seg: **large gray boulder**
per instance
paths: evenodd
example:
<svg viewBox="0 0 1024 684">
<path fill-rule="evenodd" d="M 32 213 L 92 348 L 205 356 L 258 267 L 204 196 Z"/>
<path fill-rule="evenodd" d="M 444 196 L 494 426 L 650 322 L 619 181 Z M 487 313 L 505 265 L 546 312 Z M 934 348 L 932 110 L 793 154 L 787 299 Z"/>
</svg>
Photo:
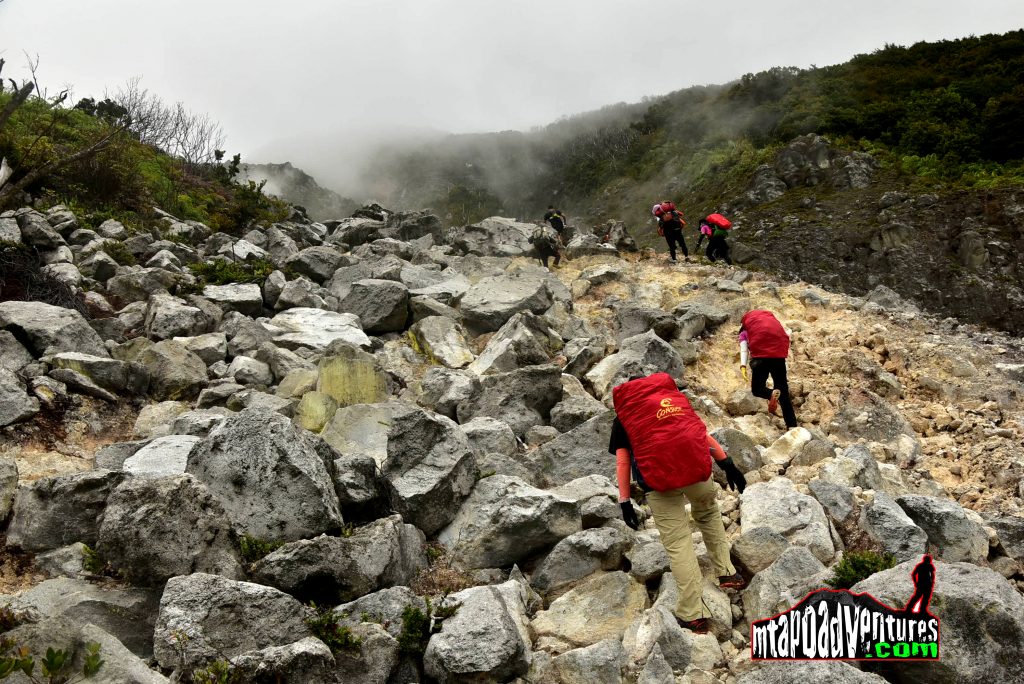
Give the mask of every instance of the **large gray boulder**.
<svg viewBox="0 0 1024 684">
<path fill-rule="evenodd" d="M 940 660 L 925 662 L 886 661 L 887 673 L 900 681 L 917 681 L 941 684 L 974 684 L 1024 681 L 1024 599 L 1011 583 L 992 570 L 965 563 L 936 562 L 935 582 L 929 609 L 940 621 Z M 882 602 L 897 609 L 903 608 L 915 590 L 911 574 L 920 559 L 914 559 L 874 575 L 852 587 L 853 592 L 867 592 Z"/>
<path fill-rule="evenodd" d="M 645 586 L 621 571 L 597 573 L 551 603 L 548 609 L 537 613 L 532 623 L 536 647 L 557 654 L 596 643 L 606 638 L 619 638 L 628 627 L 641 616 L 646 608 L 648 599 Z"/>
<path fill-rule="evenodd" d="M 666 372 L 674 378 L 682 378 L 685 368 L 685 364 L 675 349 L 651 331 L 628 338 L 621 343 L 619 351 L 606 357 L 585 374 L 586 379 L 593 388 L 597 398 L 604 399 L 610 395 L 612 388 L 637 375 L 647 375 L 657 372 Z"/>
<path fill-rule="evenodd" d="M 314 246 L 302 250 L 287 259 L 286 266 L 296 273 L 307 277 L 319 283 L 324 283 L 346 259 L 335 248 L 327 246 Z"/>
<path fill-rule="evenodd" d="M 877 463 L 866 446 L 862 444 L 857 444 L 849 447 L 841 455 L 826 463 L 819 469 L 819 477 L 824 480 L 849 487 L 859 487 L 863 489 L 882 490 L 882 477 Z"/>
<path fill-rule="evenodd" d="M 497 418 L 506 422 L 521 440 L 529 428 L 549 422 L 551 409 L 562 398 L 561 369 L 553 365 L 527 367 L 506 373 L 489 374 L 481 378 L 481 392 L 457 405 L 458 422 L 463 423 L 477 416 L 485 416 Z"/>
<path fill-rule="evenodd" d="M 785 549 L 790 545 L 787 539 L 781 534 L 767 527 L 757 527 L 744 532 L 731 541 L 731 555 L 737 567 L 752 575 L 762 571 L 776 561 Z"/>
<path fill-rule="evenodd" d="M 545 278 L 530 274 L 515 274 L 489 277 L 480 280 L 462 297 L 459 308 L 462 314 L 464 323 L 472 332 L 479 333 L 496 331 L 518 312 L 525 311 L 541 314 L 553 303 Z"/>
<path fill-rule="evenodd" d="M 533 487 L 516 478 L 503 475 L 493 475 L 479 481 L 450 524 L 441 531 L 437 538 L 468 568 L 484 568 L 509 566 L 555 544 L 560 540 L 582 528 L 578 509 L 573 501 Z"/>
<path fill-rule="evenodd" d="M 431 366 L 423 376 L 418 386 L 418 403 L 452 419 L 458 418 L 460 423 L 465 424 L 470 418 L 468 414 L 458 415 L 458 406 L 463 405 L 471 405 L 481 392 L 482 386 L 479 378 L 471 371 Z"/>
<path fill-rule="evenodd" d="M 460 605 L 455 614 L 444 621 L 440 632 L 431 637 L 424 654 L 424 671 L 439 682 L 506 681 L 527 673 L 530 661 L 531 642 L 526 611 L 528 591 L 519 581 L 510 580 L 500 585 L 468 588 L 447 597 L 445 604 Z"/>
<path fill-rule="evenodd" d="M 40 409 L 40 403 L 38 398 L 29 395 L 22 380 L 12 371 L 6 368 L 0 368 L 0 428 L 29 418 L 36 414 Z"/>
<path fill-rule="evenodd" d="M 339 529 L 343 522 L 329 469 L 337 455 L 323 439 L 293 425 L 289 419 L 277 412 L 252 407 L 238 413 L 213 431 L 189 456 L 187 470 L 207 486 L 214 496 L 222 502 L 236 532 L 267 540 L 291 541 Z"/>
<path fill-rule="evenodd" d="M 263 326 L 270 332 L 274 343 L 288 349 L 306 347 L 317 350 L 324 350 L 333 342 L 340 340 L 363 348 L 370 347 L 370 341 L 360 325 L 359 317 L 350 313 L 338 313 L 312 308 L 296 307 L 280 313 Z"/>
<path fill-rule="evenodd" d="M 417 350 L 433 363 L 438 363 L 450 368 L 462 368 L 472 363 L 475 357 L 466 340 L 465 334 L 460 325 L 450 318 L 441 316 L 428 316 L 413 324 L 409 332 Z"/>
<path fill-rule="evenodd" d="M 826 570 L 824 565 L 806 548 L 801 546 L 788 546 L 770 566 L 755 575 L 743 593 L 742 599 L 745 618 L 750 622 L 771 617 L 793 606 L 811 590 L 818 588 Z"/>
<path fill-rule="evenodd" d="M 882 491 L 875 491 L 873 501 L 861 508 L 860 527 L 888 553 L 892 554 L 898 563 L 920 557 L 927 550 L 928 536 L 904 511 L 890 495 Z M 987 551 L 987 540 L 985 550 Z"/>
<path fill-rule="evenodd" d="M 854 665 L 839 661 L 801 661 L 799 662 L 766 662 L 743 674 L 737 679 L 737 684 L 789 684 L 796 681 L 825 682 L 832 684 L 885 684 L 886 680 L 878 675 L 860 670 Z"/>
<path fill-rule="evenodd" d="M 60 577 L 47 580 L 14 597 L 3 597 L 0 602 L 13 611 L 26 613 L 35 621 L 46 618 L 61 617 L 80 624 L 90 623 L 117 637 L 127 648 L 140 657 L 148 657 L 152 652 L 152 633 L 160 593 L 141 588 L 105 586 L 84 580 Z"/>
<path fill-rule="evenodd" d="M 37 357 L 68 351 L 84 353 L 102 357 L 109 356 L 103 341 L 78 311 L 34 301 L 0 301 L 0 329 L 6 329 L 28 345 L 33 354 Z"/>
<path fill-rule="evenodd" d="M 256 562 L 250 570 L 254 581 L 273 586 L 301 599 L 333 604 L 353 600 L 383 588 L 409 584 L 420 570 L 426 568 L 425 537 L 415 526 L 403 524 L 401 516 L 393 515 L 355 529 L 349 536 L 337 537 L 321 536 L 289 543 Z"/>
<path fill-rule="evenodd" d="M 621 516 L 621 511 L 617 501 L 618 494 L 616 486 L 609 478 L 598 475 L 590 475 L 572 480 L 558 487 L 551 489 L 552 493 L 574 501 L 580 511 L 584 529 L 600 527 L 613 520 L 619 520 Z"/>
<path fill-rule="evenodd" d="M 58 548 L 79 541 L 92 546 L 96 546 L 100 523 L 108 496 L 121 479 L 121 474 L 113 471 L 87 471 L 82 473 L 40 479 L 18 488 L 15 498 L 12 517 L 7 534 L 7 545 L 35 553 Z"/>
<path fill-rule="evenodd" d="M 99 532 L 97 552 L 133 584 L 159 587 L 171 577 L 200 571 L 232 578 L 242 577 L 242 571 L 238 551 L 230 534 L 230 523 L 222 506 L 203 485 L 188 474 L 155 478 L 132 477 L 120 484 L 110 495 Z"/>
<path fill-rule="evenodd" d="M 34 360 L 32 355 L 17 339 L 9 330 L 0 330 L 0 367 L 16 373 Z"/>
<path fill-rule="evenodd" d="M 22 235 L 22 241 L 26 244 L 45 250 L 51 250 L 66 245 L 64 238 L 50 225 L 45 216 L 30 208 L 22 208 L 17 211 L 15 216 Z"/>
<path fill-rule="evenodd" d="M 478 454 L 497 453 L 507 456 L 511 456 L 517 452 L 518 446 L 515 435 L 506 423 L 497 419 L 480 416 L 461 426 L 463 431 Z"/>
<path fill-rule="evenodd" d="M 225 285 L 209 285 L 204 288 L 202 293 L 203 297 L 209 300 L 221 308 L 224 312 L 235 311 L 251 317 L 255 317 L 261 315 L 263 308 L 263 296 L 259 285 L 254 283 L 234 283 Z"/>
<path fill-rule="evenodd" d="M 291 643 L 312 635 L 304 620 L 313 612 L 290 596 L 270 587 L 202 573 L 173 577 L 167 582 L 160 604 L 154 635 L 154 656 L 160 666 L 169 669 L 177 667 L 201 667 L 217 659 L 231 658 L 250 651 Z"/>
<path fill-rule="evenodd" d="M 106 356 L 95 356 L 78 352 L 63 352 L 44 358 L 52 368 L 72 370 L 83 375 L 100 387 L 113 393 L 132 394 L 143 394 L 148 388 L 150 377 L 145 368 L 137 363 L 116 360 Z"/>
<path fill-rule="evenodd" d="M 11 454 L 0 454 L 0 520 L 6 520 L 12 508 L 16 491 L 18 486 L 19 474 L 17 463 L 15 459 Z"/>
<path fill-rule="evenodd" d="M 188 400 L 196 398 L 201 390 L 208 384 L 207 368 L 203 360 L 180 343 L 170 340 L 164 340 L 145 348 L 137 357 L 137 361 L 150 375 L 149 392 L 152 397 L 158 400 Z"/>
<path fill-rule="evenodd" d="M 463 500 L 470 494 L 479 472 L 472 446 L 460 428 L 448 418 L 430 413 L 422 409 L 406 406 L 394 412 L 386 438 L 386 456 L 379 462 L 383 484 L 393 508 L 408 522 L 417 526 L 428 535 L 433 535 L 451 522 Z"/>
<path fill-rule="evenodd" d="M 601 527 L 576 532 L 558 542 L 532 575 L 531 585 L 540 592 L 547 592 L 556 590 L 601 570 L 609 571 L 619 569 L 625 552 L 630 547 L 630 541 L 623 529 L 618 527 Z"/>
<path fill-rule="evenodd" d="M 155 477 L 181 474 L 185 472 L 189 455 L 200 441 L 200 437 L 186 434 L 179 428 L 175 433 L 154 439 L 126 458 L 122 464 L 122 469 L 128 474 Z M 223 416 L 219 416 L 218 424 L 224 420 Z"/>
<path fill-rule="evenodd" d="M 898 498 L 897 502 L 915 524 L 927 534 L 929 544 L 935 547 L 937 558 L 950 562 L 965 561 L 975 563 L 981 563 L 988 555 L 988 537 L 983 527 L 967 515 L 962 507 L 953 500 L 928 496 L 906 495 Z"/>
<path fill-rule="evenodd" d="M 600 475 L 611 479 L 615 477 L 615 458 L 607 452 L 614 412 L 605 410 L 601 414 L 589 419 L 581 425 L 555 438 L 528 455 L 528 463 L 544 486 L 556 486 L 592 474 Z"/>
<path fill-rule="evenodd" d="M 231 676 L 239 681 L 266 682 L 333 682 L 337 663 L 334 656 L 326 644 L 318 638 L 311 636 L 286 645 L 271 646 L 253 651 L 249 651 L 230 659 Z"/>
<path fill-rule="evenodd" d="M 145 332 L 148 337 L 157 340 L 171 339 L 175 337 L 190 337 L 209 332 L 214 322 L 198 307 L 188 305 L 179 298 L 164 294 L 155 294 L 148 300 L 145 318 Z"/>
<path fill-rule="evenodd" d="M 782 535 L 792 544 L 808 548 L 820 562 L 830 562 L 836 552 L 831 532 L 831 525 L 820 503 L 812 497 L 798 492 L 792 482 L 786 478 L 778 477 L 768 482 L 760 482 L 749 485 L 740 497 L 740 509 L 741 529 L 744 534 L 760 527 L 766 527 Z"/>
<path fill-rule="evenodd" d="M 461 253 L 479 256 L 504 256 L 511 257 L 527 255 L 533 251 L 529 239 L 538 226 L 532 224 L 520 223 L 511 218 L 497 217 L 489 217 L 475 224 L 448 229 L 444 240 Z"/>
<path fill-rule="evenodd" d="M 353 282 L 339 298 L 338 311 L 358 315 L 363 330 L 371 334 L 379 334 L 404 330 L 409 320 L 409 292 L 407 287 L 401 283 L 390 280 L 366 279 Z"/>
<path fill-rule="evenodd" d="M 550 359 L 562 346 L 561 337 L 540 317 L 527 311 L 515 314 L 492 336 L 478 358 L 469 365 L 469 369 L 479 375 L 512 371 L 525 366 L 549 363 Z"/>
<path fill-rule="evenodd" d="M 1000 545 L 1009 557 L 1013 558 L 1020 562 L 1024 562 L 1024 517 L 1018 516 L 1004 516 L 988 519 L 988 524 L 996 531 L 999 538 Z"/>
</svg>

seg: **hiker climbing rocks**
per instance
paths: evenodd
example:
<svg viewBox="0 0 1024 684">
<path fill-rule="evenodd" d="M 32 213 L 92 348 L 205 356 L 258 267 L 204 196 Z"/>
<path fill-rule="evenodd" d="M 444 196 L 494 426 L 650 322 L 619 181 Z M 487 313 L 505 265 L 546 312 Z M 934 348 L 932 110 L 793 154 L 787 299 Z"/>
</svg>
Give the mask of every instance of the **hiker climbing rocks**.
<svg viewBox="0 0 1024 684">
<path fill-rule="evenodd" d="M 708 244 L 705 254 L 710 261 L 714 262 L 720 258 L 727 264 L 732 265 L 729 248 L 726 237 L 732 226 L 731 222 L 721 214 L 712 213 L 699 222 L 700 236 L 697 241 L 695 251 L 699 250 L 704 239 L 708 237 Z"/>
<path fill-rule="evenodd" d="M 904 609 L 905 614 L 928 614 L 928 607 L 934 587 L 935 573 L 935 568 L 930 554 L 925 554 L 922 559 L 914 569 L 911 574 L 915 587 L 914 593 L 908 601 Z"/>
<path fill-rule="evenodd" d="M 790 336 L 788 332 L 771 312 L 766 310 L 750 310 L 743 316 L 739 336 L 741 369 L 744 379 L 748 377 L 747 369 L 749 360 L 751 391 L 754 396 L 768 399 L 768 411 L 774 414 L 780 404 L 787 429 L 797 427 L 797 422 L 788 387 L 786 361 L 790 345 Z M 766 382 L 770 375 L 774 389 L 768 390 Z"/>
<path fill-rule="evenodd" d="M 700 634 L 708 631 L 708 616 L 701 599 L 703 580 L 694 549 L 685 504 L 689 500 L 692 518 L 700 529 L 721 588 L 743 588 L 746 583 L 730 561 L 730 547 L 716 500 L 716 488 L 711 476 L 712 458 L 725 473 L 730 487 L 742 493 L 746 485 L 745 478 L 716 440 L 708 435 L 706 427 L 668 373 L 656 373 L 647 377 L 634 378 L 613 388 L 613 402 L 617 416 L 612 425 L 609 452 L 616 455 L 620 505 L 625 523 L 633 529 L 640 528 L 629 493 L 631 472 L 640 488 L 644 490 L 678 587 L 678 601 L 674 612 L 679 625 Z"/>
<path fill-rule="evenodd" d="M 689 256 L 683 233 L 685 222 L 682 214 L 671 201 L 664 201 L 652 207 L 652 212 L 658 222 L 658 234 L 664 236 L 668 245 L 672 262 L 676 261 L 676 246 L 680 248 L 686 261 L 689 261 Z"/>
<path fill-rule="evenodd" d="M 563 213 L 552 205 L 549 205 L 548 210 L 544 216 L 544 221 L 548 222 L 554 230 L 557 235 L 559 241 L 563 246 L 565 243 L 564 233 L 565 227 L 565 217 Z"/>
<path fill-rule="evenodd" d="M 560 264 L 561 257 L 559 249 L 558 239 L 542 226 L 538 226 L 528 241 L 533 245 L 535 254 L 545 268 L 550 268 L 548 264 L 549 258 L 554 257 L 554 264 L 556 267 Z"/>
</svg>

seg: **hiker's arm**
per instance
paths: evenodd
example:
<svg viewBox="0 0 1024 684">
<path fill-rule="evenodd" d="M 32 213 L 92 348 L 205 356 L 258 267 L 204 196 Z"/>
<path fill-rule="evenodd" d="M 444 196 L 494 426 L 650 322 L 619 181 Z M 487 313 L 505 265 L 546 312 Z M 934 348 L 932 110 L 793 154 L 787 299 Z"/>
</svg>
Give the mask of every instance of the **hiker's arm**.
<svg viewBox="0 0 1024 684">
<path fill-rule="evenodd" d="M 724 461 L 728 457 L 723 448 L 717 440 L 709 434 L 707 438 L 711 454 L 716 462 Z"/>
<path fill-rule="evenodd" d="M 620 503 L 625 502 L 630 500 L 630 487 L 631 475 L 630 458 L 629 449 L 621 448 L 616 451 L 617 471 L 617 477 Z"/>
<path fill-rule="evenodd" d="M 740 363 L 741 367 L 745 367 L 748 365 L 749 349 L 747 332 L 744 330 L 739 334 L 740 357 Z"/>
</svg>

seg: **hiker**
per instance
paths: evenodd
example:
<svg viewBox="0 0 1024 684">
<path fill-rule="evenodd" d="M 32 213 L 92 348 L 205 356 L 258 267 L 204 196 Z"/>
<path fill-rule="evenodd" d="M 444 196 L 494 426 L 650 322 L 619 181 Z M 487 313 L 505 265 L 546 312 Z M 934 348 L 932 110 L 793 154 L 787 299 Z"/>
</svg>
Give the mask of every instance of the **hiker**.
<svg viewBox="0 0 1024 684">
<path fill-rule="evenodd" d="M 712 263 L 721 258 L 728 265 L 732 264 L 729 248 L 726 237 L 732 225 L 730 221 L 720 214 L 715 213 L 707 216 L 699 222 L 700 236 L 697 241 L 695 251 L 700 249 L 702 241 L 707 237 L 708 245 L 705 254 Z"/>
<path fill-rule="evenodd" d="M 563 213 L 552 205 L 549 205 L 548 210 L 544 216 L 544 221 L 548 222 L 557 234 L 559 242 L 563 245 L 565 244 L 564 234 L 565 224 L 565 217 Z"/>
<path fill-rule="evenodd" d="M 781 403 L 783 417 L 787 428 L 797 428 L 797 422 L 788 387 L 786 361 L 790 345 L 790 335 L 771 311 L 763 310 L 750 310 L 742 317 L 739 337 L 741 372 L 746 380 L 749 360 L 751 391 L 754 396 L 768 399 L 768 412 L 774 414 Z M 774 390 L 768 390 L 766 382 L 771 375 Z"/>
<path fill-rule="evenodd" d="M 533 234 L 528 240 L 533 246 L 537 257 L 545 268 L 550 268 L 548 264 L 549 258 L 554 257 L 554 264 L 556 267 L 560 264 L 561 257 L 557 238 L 553 236 L 541 225 L 536 228 Z"/>
<path fill-rule="evenodd" d="M 680 248 L 686 261 L 689 261 L 689 255 L 682 231 L 685 224 L 682 214 L 671 201 L 665 201 L 653 206 L 652 211 L 658 223 L 658 233 L 665 238 L 669 248 L 672 262 L 676 262 L 676 246 Z"/>
<path fill-rule="evenodd" d="M 701 599 L 703 579 L 695 554 L 685 503 L 689 500 L 692 517 L 700 530 L 721 587 L 740 589 L 747 584 L 730 561 L 730 547 L 716 500 L 716 488 L 711 475 L 712 458 L 726 474 L 728 485 L 742 493 L 746 485 L 745 478 L 716 440 L 708 435 L 706 427 L 668 373 L 656 373 L 646 377 L 635 378 L 613 388 L 613 403 L 617 415 L 612 425 L 609 452 L 616 455 L 619 500 L 624 522 L 635 531 L 640 526 L 630 496 L 630 474 L 644 491 L 662 542 L 668 554 L 673 575 L 678 587 L 678 599 L 674 612 L 678 624 L 697 633 L 708 632 L 708 618 Z"/>
<path fill-rule="evenodd" d="M 929 613 L 928 608 L 933 590 L 935 577 L 935 568 L 930 554 L 925 554 L 912 572 L 912 577 L 915 587 L 914 592 L 904 608 L 904 613 L 920 615 Z"/>
</svg>

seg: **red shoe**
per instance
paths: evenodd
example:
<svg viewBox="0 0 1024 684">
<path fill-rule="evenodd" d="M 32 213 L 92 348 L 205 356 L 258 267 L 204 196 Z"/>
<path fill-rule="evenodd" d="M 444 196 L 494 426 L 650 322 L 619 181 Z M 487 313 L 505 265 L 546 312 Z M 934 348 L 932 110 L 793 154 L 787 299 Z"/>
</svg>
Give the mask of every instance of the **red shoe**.
<svg viewBox="0 0 1024 684">
<path fill-rule="evenodd" d="M 708 618 L 700 618 L 689 621 L 685 621 L 677 617 L 676 616 L 676 621 L 679 626 L 685 629 L 687 629 L 697 634 L 706 634 L 709 630 L 709 622 Z"/>
<path fill-rule="evenodd" d="M 718 578 L 719 582 L 719 587 L 723 589 L 742 589 L 746 586 L 747 582 L 738 572 L 731 576 L 721 576 Z"/>
<path fill-rule="evenodd" d="M 781 391 L 778 389 L 774 389 L 768 402 L 768 412 L 772 414 L 776 414 L 778 407 L 779 399 L 781 395 Z"/>
</svg>

